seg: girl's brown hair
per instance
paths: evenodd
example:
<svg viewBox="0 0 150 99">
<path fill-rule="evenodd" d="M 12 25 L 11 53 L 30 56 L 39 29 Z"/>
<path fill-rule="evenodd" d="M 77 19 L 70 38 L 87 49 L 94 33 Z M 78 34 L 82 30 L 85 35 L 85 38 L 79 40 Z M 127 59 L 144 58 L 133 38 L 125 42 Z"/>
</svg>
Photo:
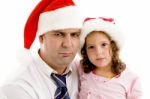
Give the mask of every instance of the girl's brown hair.
<svg viewBox="0 0 150 99">
<path fill-rule="evenodd" d="M 102 31 L 94 31 L 88 34 L 90 34 L 96 32 L 102 33 L 106 35 L 110 41 L 112 53 L 112 72 L 118 75 L 119 74 L 126 68 L 126 66 L 121 60 L 119 57 L 119 50 L 120 50 L 116 43 L 112 38 L 113 37 L 111 37 L 106 33 Z M 86 42 L 85 42 L 82 48 L 81 49 L 81 54 L 83 59 L 81 60 L 81 64 L 83 69 L 85 73 L 88 73 L 94 70 L 96 67 L 95 65 L 91 63 L 87 55 L 86 50 Z M 87 36 L 85 39 L 86 40 Z"/>
</svg>

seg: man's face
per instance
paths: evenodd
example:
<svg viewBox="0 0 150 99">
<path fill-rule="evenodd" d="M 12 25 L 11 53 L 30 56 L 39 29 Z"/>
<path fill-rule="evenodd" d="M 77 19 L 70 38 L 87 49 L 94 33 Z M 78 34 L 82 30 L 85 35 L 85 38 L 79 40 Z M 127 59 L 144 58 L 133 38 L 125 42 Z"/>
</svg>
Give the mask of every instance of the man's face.
<svg viewBox="0 0 150 99">
<path fill-rule="evenodd" d="M 48 65 L 52 66 L 53 69 L 63 67 L 61 68 L 66 68 L 72 61 L 74 58 L 76 54 L 79 49 L 80 45 L 80 38 L 79 40 L 80 33 L 80 29 L 62 29 L 64 30 L 59 30 L 51 31 L 46 33 L 42 36 L 40 38 L 41 46 L 40 53 L 42 58 Z"/>
</svg>

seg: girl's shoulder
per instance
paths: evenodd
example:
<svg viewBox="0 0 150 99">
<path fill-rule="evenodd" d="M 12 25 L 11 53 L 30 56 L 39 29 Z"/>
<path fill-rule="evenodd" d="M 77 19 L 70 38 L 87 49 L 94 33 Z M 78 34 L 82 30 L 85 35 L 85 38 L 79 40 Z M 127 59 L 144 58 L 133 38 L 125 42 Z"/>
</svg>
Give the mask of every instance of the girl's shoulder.
<svg viewBox="0 0 150 99">
<path fill-rule="evenodd" d="M 130 99 L 132 96 L 132 98 L 135 97 L 137 98 L 135 99 L 141 99 L 136 97 L 142 97 L 141 96 L 142 93 L 141 88 L 141 81 L 139 76 L 133 71 L 128 68 L 126 68 L 122 73 L 120 77 L 120 80 L 121 84 L 125 87 L 127 94 L 127 95 L 129 98 Z"/>
<path fill-rule="evenodd" d="M 127 68 L 118 76 L 117 81 L 118 82 L 123 86 L 124 86 L 127 91 L 129 90 L 132 85 L 136 82 L 139 82 L 139 76 L 135 75 L 137 74 L 135 73 L 131 70 L 128 68 Z"/>
<path fill-rule="evenodd" d="M 120 74 L 120 78 L 126 79 L 125 78 L 129 79 L 133 79 L 138 78 L 138 75 L 130 69 L 128 68 L 127 68 Z"/>
</svg>

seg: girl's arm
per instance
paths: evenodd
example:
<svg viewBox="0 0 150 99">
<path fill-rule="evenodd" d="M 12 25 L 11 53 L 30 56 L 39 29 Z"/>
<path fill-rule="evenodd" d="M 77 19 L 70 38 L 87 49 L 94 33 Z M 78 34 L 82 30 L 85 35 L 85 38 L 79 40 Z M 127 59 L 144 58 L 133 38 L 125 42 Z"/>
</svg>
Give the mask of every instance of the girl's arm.
<svg viewBox="0 0 150 99">
<path fill-rule="evenodd" d="M 137 78 L 132 82 L 131 87 L 128 93 L 128 98 L 126 99 L 141 99 L 142 95 L 141 84 L 139 78 Z"/>
</svg>

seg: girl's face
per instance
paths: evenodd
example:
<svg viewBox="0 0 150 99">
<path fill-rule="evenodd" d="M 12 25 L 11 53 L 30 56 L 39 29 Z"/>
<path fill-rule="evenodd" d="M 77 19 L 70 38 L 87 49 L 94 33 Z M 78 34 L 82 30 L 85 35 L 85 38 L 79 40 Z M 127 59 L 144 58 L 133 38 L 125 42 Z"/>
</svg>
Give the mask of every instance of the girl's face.
<svg viewBox="0 0 150 99">
<path fill-rule="evenodd" d="M 106 35 L 102 32 L 93 32 L 87 36 L 86 41 L 86 49 L 87 55 L 91 63 L 92 63 L 97 67 L 99 68 L 104 67 L 110 66 L 112 59 L 112 53 L 111 48 L 110 41 Z"/>
</svg>

